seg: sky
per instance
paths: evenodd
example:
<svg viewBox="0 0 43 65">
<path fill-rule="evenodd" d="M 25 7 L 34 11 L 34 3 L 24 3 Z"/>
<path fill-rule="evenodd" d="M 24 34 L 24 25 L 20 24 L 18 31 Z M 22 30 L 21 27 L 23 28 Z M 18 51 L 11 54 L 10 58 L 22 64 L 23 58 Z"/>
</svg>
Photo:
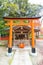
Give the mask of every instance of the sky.
<svg viewBox="0 0 43 65">
<path fill-rule="evenodd" d="M 30 0 L 28 1 L 32 4 L 38 4 L 43 5 L 43 0 Z"/>
</svg>

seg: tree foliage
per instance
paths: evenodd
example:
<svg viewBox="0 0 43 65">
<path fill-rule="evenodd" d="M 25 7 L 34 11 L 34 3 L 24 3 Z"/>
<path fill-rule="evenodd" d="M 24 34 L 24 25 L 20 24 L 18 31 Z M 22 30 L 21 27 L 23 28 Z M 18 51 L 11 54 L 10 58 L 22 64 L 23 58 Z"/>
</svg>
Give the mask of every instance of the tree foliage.
<svg viewBox="0 0 43 65">
<path fill-rule="evenodd" d="M 17 17 L 30 17 L 34 16 L 39 15 L 40 10 L 41 6 L 39 5 L 34 5 L 36 4 L 31 5 L 28 1 L 29 0 L 0 0 L 0 15 L 1 17 L 4 16 Z"/>
<path fill-rule="evenodd" d="M 39 13 L 42 7 L 41 5 L 30 4 L 28 0 L 0 0 L 0 25 L 0 29 L 3 29 L 7 26 L 3 25 L 5 24 L 3 20 L 4 19 L 1 19 L 3 16 L 12 17 L 34 17 L 39 16 Z"/>
</svg>

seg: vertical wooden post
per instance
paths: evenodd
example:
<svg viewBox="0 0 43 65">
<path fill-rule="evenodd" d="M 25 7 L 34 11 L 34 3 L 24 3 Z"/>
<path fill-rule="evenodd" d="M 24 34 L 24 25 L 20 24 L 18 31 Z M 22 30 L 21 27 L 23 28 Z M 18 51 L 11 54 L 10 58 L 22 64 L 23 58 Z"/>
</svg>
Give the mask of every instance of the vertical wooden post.
<svg viewBox="0 0 43 65">
<path fill-rule="evenodd" d="M 32 35 L 32 53 L 35 53 L 35 44 L 34 39 L 35 41 L 34 30 L 34 20 L 32 20 L 31 23 Z"/>
<path fill-rule="evenodd" d="M 8 53 L 11 53 L 12 51 L 12 20 L 10 20 L 10 27 L 9 36 L 9 40 L 8 49 Z"/>
</svg>

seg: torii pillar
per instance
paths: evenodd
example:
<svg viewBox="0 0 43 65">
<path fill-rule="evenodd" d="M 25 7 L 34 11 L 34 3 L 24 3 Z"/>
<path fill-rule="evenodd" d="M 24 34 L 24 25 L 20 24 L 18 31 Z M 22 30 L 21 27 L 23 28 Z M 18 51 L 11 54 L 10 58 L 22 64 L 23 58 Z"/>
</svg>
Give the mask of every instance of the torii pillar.
<svg viewBox="0 0 43 65">
<path fill-rule="evenodd" d="M 9 19 L 11 20 L 5 18 L 5 21 L 8 21 L 5 25 L 10 27 L 9 34 L 9 40 L 8 47 L 8 51 L 7 55 L 12 55 L 12 36 L 13 32 L 12 34 L 13 29 L 12 28 L 13 24 L 13 20 Z"/>
<path fill-rule="evenodd" d="M 34 28 L 34 20 L 32 20 L 31 23 L 31 29 L 32 33 L 31 31 L 32 35 L 32 53 L 33 53 L 37 52 L 35 50 L 35 44 L 34 40 L 35 40 Z"/>
<path fill-rule="evenodd" d="M 34 23 L 36 19 L 38 22 L 41 17 L 36 17 L 32 19 L 31 22 L 31 27 L 32 39 L 32 44 L 31 53 L 29 53 L 33 56 L 37 56 L 37 51 L 35 45 L 35 38 L 34 27 L 36 26 L 40 26 L 40 22 L 39 24 L 36 23 L 35 25 Z"/>
<path fill-rule="evenodd" d="M 11 53 L 12 51 L 12 20 L 10 21 L 10 25 L 9 36 L 9 40 L 8 49 L 8 53 Z"/>
</svg>

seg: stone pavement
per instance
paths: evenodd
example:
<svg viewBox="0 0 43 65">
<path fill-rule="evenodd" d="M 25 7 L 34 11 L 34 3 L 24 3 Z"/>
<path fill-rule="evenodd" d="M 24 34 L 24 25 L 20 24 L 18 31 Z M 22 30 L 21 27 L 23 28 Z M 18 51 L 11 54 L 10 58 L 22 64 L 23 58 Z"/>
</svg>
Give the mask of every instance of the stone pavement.
<svg viewBox="0 0 43 65">
<path fill-rule="evenodd" d="M 11 65 L 29 65 L 27 64 L 31 65 L 32 65 L 32 64 L 28 51 L 25 50 L 25 52 L 23 49 L 19 49 L 17 50 L 16 51 L 16 52 L 14 56 L 14 58 Z"/>
<path fill-rule="evenodd" d="M 23 61 L 23 63 L 22 64 L 23 65 L 23 64 L 25 60 L 24 60 L 24 58 L 27 59 L 27 58 L 25 58 L 25 56 L 28 57 L 28 55 L 31 61 L 30 62 L 32 63 L 32 65 L 43 65 L 43 40 L 42 41 L 37 41 L 37 44 L 36 44 L 37 46 L 36 47 L 37 47 L 37 56 L 35 57 L 35 56 L 32 56 L 28 54 L 30 53 L 30 48 L 29 49 L 19 50 L 19 56 L 18 57 L 19 57 L 19 59 L 21 59 L 22 61 L 19 60 L 20 62 L 19 64 L 21 64 L 22 61 Z M 11 56 L 11 57 L 6 56 L 6 52 L 7 52 L 7 50 L 6 47 L 2 47 L 0 46 L 0 65 L 3 65 L 4 64 L 4 65 L 10 65 L 13 64 L 13 60 L 14 60 L 16 54 L 15 50 L 12 51 L 14 52 L 14 56 Z M 27 65 L 30 63 L 27 60 L 25 64 L 28 63 Z M 16 60 L 14 62 L 16 62 Z M 27 52 L 25 53 L 25 52 Z M 22 56 L 22 57 L 21 57 Z M 24 56 L 24 57 L 23 57 Z M 23 59 L 22 58 L 23 58 Z M 29 59 L 28 59 L 29 60 Z"/>
</svg>

